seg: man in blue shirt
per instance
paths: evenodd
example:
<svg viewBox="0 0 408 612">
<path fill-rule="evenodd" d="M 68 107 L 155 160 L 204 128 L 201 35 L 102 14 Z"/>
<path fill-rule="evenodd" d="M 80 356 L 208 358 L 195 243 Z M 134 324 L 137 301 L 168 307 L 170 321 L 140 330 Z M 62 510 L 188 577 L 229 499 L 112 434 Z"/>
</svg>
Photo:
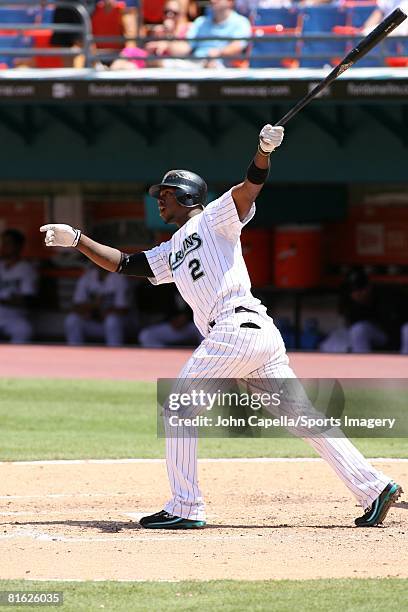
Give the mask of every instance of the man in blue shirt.
<svg viewBox="0 0 408 612">
<path fill-rule="evenodd" d="M 249 20 L 235 11 L 233 0 L 211 0 L 211 9 L 209 14 L 197 18 L 191 26 L 187 34 L 188 44 L 186 52 L 197 58 L 208 58 L 207 67 L 214 67 L 218 65 L 232 66 L 228 58 L 241 55 L 248 45 L 248 40 L 228 40 L 230 38 L 251 38 L 251 26 Z M 204 37 L 225 37 L 227 40 L 195 40 Z"/>
</svg>

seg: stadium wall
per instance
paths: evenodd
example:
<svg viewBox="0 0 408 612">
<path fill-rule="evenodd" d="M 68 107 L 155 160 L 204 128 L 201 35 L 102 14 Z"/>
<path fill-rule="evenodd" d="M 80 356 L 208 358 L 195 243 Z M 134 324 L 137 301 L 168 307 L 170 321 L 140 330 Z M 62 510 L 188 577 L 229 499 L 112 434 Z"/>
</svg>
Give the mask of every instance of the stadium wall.
<svg viewBox="0 0 408 612">
<path fill-rule="evenodd" d="M 0 105 L 0 137 L 3 144 L 0 151 L 0 181 L 121 181 L 152 182 L 170 167 L 187 167 L 200 172 L 211 183 L 237 182 L 243 177 L 257 141 L 256 120 L 261 124 L 272 120 L 276 110 L 259 104 L 242 107 L 244 112 L 252 113 L 255 118 L 252 126 L 228 106 L 218 109 L 216 119 L 206 119 L 213 113 L 209 105 L 194 105 L 187 102 L 184 108 L 192 115 L 187 122 L 182 109 L 177 115 L 165 106 L 154 108 L 154 119 L 148 119 L 151 107 L 142 105 L 129 109 L 124 102 L 126 116 L 118 118 L 103 104 L 90 106 L 74 103 L 61 106 L 51 112 L 42 104 L 14 104 L 12 108 Z M 281 151 L 274 157 L 270 181 L 274 183 L 342 183 L 405 182 L 407 145 L 404 135 L 406 107 L 392 103 L 370 105 L 370 113 L 359 103 L 345 105 L 339 116 L 339 104 L 324 104 L 317 102 L 312 112 L 306 110 L 287 126 L 287 138 Z"/>
</svg>

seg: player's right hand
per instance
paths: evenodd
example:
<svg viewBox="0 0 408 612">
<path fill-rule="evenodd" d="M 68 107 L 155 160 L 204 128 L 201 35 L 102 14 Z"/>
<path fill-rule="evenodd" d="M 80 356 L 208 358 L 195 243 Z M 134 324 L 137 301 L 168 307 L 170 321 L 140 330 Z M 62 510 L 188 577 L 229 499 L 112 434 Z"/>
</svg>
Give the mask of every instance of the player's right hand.
<svg viewBox="0 0 408 612">
<path fill-rule="evenodd" d="M 50 246 L 54 247 L 58 246 L 63 247 L 76 247 L 79 241 L 81 234 L 81 230 L 72 228 L 69 224 L 48 224 L 40 227 L 40 232 L 45 232 L 45 243 L 49 248 Z"/>
<path fill-rule="evenodd" d="M 261 148 L 264 153 L 272 153 L 282 142 L 284 135 L 284 128 L 281 126 L 274 126 L 267 124 L 261 129 L 259 136 L 259 144 Z"/>
</svg>

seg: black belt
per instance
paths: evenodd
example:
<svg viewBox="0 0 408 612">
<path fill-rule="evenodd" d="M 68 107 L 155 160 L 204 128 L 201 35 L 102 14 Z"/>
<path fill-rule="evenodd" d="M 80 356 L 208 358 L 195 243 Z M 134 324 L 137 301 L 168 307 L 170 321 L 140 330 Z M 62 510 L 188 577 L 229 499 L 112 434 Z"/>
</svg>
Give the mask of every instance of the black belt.
<svg viewBox="0 0 408 612">
<path fill-rule="evenodd" d="M 258 314 L 257 311 L 252 310 L 243 306 L 239 306 L 234 309 L 234 311 L 235 313 L 246 312 L 257 314 Z M 214 327 L 216 322 L 215 319 L 208 324 L 210 328 Z"/>
</svg>

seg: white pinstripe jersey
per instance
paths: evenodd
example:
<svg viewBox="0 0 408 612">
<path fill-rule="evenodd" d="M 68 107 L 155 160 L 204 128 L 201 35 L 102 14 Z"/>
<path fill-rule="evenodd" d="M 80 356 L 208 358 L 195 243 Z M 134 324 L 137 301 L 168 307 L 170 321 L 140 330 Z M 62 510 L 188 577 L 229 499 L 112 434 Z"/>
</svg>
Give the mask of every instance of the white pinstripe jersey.
<svg viewBox="0 0 408 612">
<path fill-rule="evenodd" d="M 154 284 L 158 284 L 174 282 L 183 298 L 193 310 L 195 324 L 204 337 L 209 333 L 208 323 L 232 312 L 240 305 L 259 309 L 260 301 L 251 295 L 251 284 L 241 250 L 240 236 L 243 226 L 251 220 L 255 213 L 255 203 L 242 223 L 240 219 L 230 190 L 209 204 L 202 213 L 192 217 L 170 239 L 145 253 L 155 277 L 148 279 Z"/>
</svg>

